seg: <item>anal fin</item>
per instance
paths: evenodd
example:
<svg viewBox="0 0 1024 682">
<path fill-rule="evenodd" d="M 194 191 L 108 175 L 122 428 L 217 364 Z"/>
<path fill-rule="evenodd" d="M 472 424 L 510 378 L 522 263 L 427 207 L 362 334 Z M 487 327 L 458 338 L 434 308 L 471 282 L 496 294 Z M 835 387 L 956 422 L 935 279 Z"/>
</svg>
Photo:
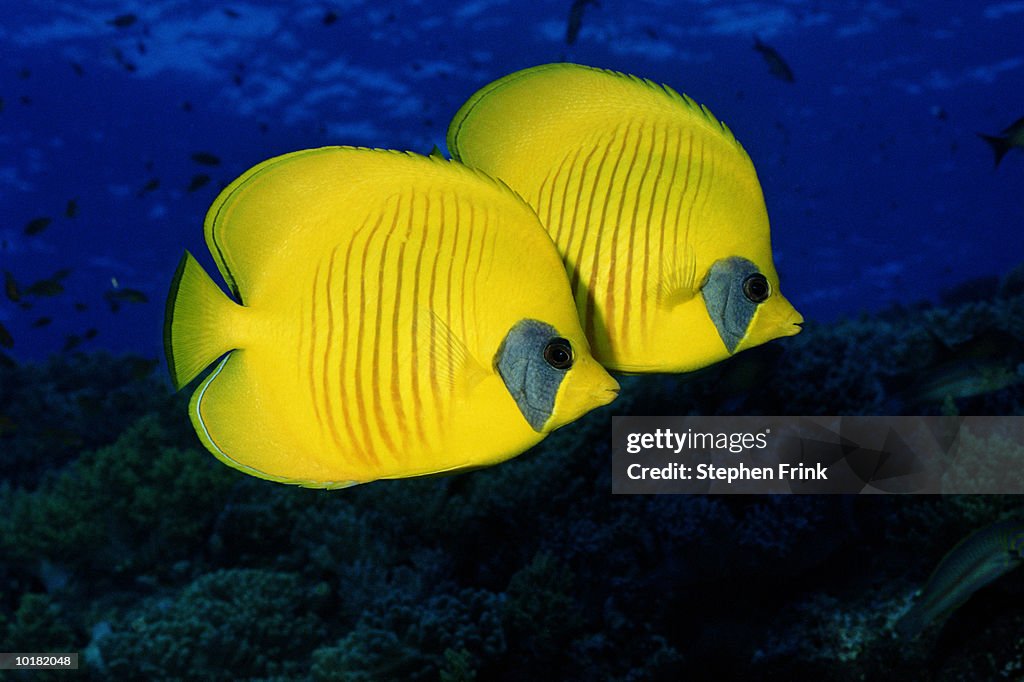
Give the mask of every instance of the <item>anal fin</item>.
<svg viewBox="0 0 1024 682">
<path fill-rule="evenodd" d="M 359 483 L 352 474 L 328 459 L 329 455 L 308 440 L 308 434 L 316 430 L 297 428 L 274 400 L 274 387 L 260 381 L 258 360 L 249 349 L 230 352 L 201 384 L 193 395 L 190 405 L 190 416 L 197 433 L 205 446 L 223 463 L 250 475 L 278 482 L 320 488 L 341 488 Z"/>
</svg>

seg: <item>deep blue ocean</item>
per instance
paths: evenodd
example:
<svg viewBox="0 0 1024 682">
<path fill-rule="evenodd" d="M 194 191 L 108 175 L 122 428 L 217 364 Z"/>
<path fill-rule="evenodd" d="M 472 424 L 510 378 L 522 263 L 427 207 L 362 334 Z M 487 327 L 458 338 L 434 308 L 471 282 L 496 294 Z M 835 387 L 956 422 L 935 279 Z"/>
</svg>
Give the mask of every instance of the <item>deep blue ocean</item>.
<svg viewBox="0 0 1024 682">
<path fill-rule="evenodd" d="M 591 680 L 1021 680 L 1024 646 L 1024 516 L 1019 495 L 612 495 L 612 415 L 995 415 L 1019 421 L 1024 413 L 1024 148 L 1014 147 L 998 162 L 988 141 L 1024 118 L 1024 0 L 749 0 L 227 1 L 0 1 L 0 512 L 0 668 L 4 652 L 78 652 L 81 680 L 315 680 L 319 682 Z M 172 391 L 163 356 L 163 317 L 174 271 L 186 248 L 219 280 L 202 235 L 205 213 L 221 189 L 256 163 L 295 150 L 336 144 L 443 153 L 448 121 L 478 88 L 518 69 L 563 60 L 646 77 L 690 96 L 727 124 L 752 158 L 764 191 L 782 293 L 805 316 L 804 330 L 690 375 L 623 376 L 620 396 L 506 463 L 469 473 L 368 483 L 344 490 L 311 490 L 259 480 L 223 465 L 205 450 L 188 418 L 189 391 Z M 962 451 L 979 455 L 953 477 L 968 490 L 1024 489 L 1024 446 L 996 431 L 963 434 Z M 70 679 L 69 675 L 21 672 L 10 679 Z"/>
<path fill-rule="evenodd" d="M 443 142 L 448 121 L 466 98 L 489 81 L 529 65 L 566 60 L 622 71 L 663 82 L 703 103 L 729 125 L 755 162 L 768 204 L 776 262 L 784 293 L 809 320 L 818 321 L 932 300 L 943 291 L 976 278 L 1003 274 L 1024 259 L 1024 151 L 1015 150 L 995 169 L 991 150 L 976 133 L 997 134 L 1024 114 L 1023 2 L 630 2 L 607 0 L 586 6 L 575 43 L 566 44 L 568 3 L 480 0 L 461 3 L 419 2 L 168 3 L 32 2 L 0 20 L 0 98 L 0 264 L 23 288 L 67 268 L 63 295 L 33 298 L 27 310 L 3 301 L 0 320 L 15 338 L 14 357 L 38 359 L 63 348 L 68 335 L 97 331 L 82 347 L 158 354 L 163 303 L 175 264 L 186 247 L 211 266 L 202 243 L 202 219 L 216 192 L 246 169 L 271 156 L 298 149 L 339 144 L 427 151 Z M 774 76 L 754 45 L 755 37 L 774 48 L 793 71 L 792 83 Z M 116 286 L 142 291 L 149 303 L 127 303 L 114 313 L 103 295 Z M 25 227 L 38 218 L 52 218 L 46 229 L 29 236 Z M 193 153 L 216 155 L 215 167 L 194 162 Z"/>
</svg>

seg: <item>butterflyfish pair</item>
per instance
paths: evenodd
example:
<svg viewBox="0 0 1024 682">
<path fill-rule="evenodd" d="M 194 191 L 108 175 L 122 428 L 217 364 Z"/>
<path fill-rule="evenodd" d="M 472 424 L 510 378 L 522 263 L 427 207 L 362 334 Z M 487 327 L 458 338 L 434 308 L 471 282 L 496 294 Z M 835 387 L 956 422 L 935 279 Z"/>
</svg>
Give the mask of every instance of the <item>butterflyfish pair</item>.
<svg viewBox="0 0 1024 682">
<path fill-rule="evenodd" d="M 698 369 L 773 339 L 798 333 L 803 318 L 781 294 L 770 243 L 769 223 L 763 195 L 752 161 L 732 133 L 705 108 L 668 87 L 623 74 L 561 62 L 535 67 L 507 75 L 476 92 L 457 112 L 448 130 L 447 143 L 452 157 L 505 182 L 531 205 L 554 240 L 570 279 L 577 310 L 595 358 L 607 368 L 624 372 L 684 372 Z"/>
<path fill-rule="evenodd" d="M 619 385 L 605 372 L 675 372 L 695 370 L 775 338 L 799 333 L 802 318 L 779 291 L 762 192 L 750 158 L 724 125 L 686 96 L 636 77 L 570 64 L 551 64 L 513 73 L 481 89 L 458 111 L 447 134 L 454 161 L 386 151 L 336 147 L 302 151 L 268 160 L 245 173 L 218 195 L 205 220 L 206 242 L 235 300 L 225 296 L 187 252 L 172 282 L 165 324 L 165 349 L 175 385 L 182 387 L 223 356 L 192 397 L 189 413 L 202 442 L 223 462 L 258 477 L 309 486 L 338 487 L 373 480 L 456 471 L 500 462 L 527 450 L 551 431 L 614 399 Z"/>
<path fill-rule="evenodd" d="M 222 357 L 190 399 L 190 417 L 202 442 L 220 461 L 254 476 L 303 486 L 333 488 L 374 480 L 449 472 L 494 464 L 526 451 L 555 429 L 614 399 L 619 386 L 590 354 L 557 250 L 533 211 L 505 185 L 455 162 L 392 151 L 331 147 L 291 153 L 262 162 L 231 183 L 214 201 L 204 224 L 207 245 L 233 297 L 226 296 L 187 251 L 173 279 L 165 321 L 165 351 L 175 385 L 181 388 Z"/>
</svg>

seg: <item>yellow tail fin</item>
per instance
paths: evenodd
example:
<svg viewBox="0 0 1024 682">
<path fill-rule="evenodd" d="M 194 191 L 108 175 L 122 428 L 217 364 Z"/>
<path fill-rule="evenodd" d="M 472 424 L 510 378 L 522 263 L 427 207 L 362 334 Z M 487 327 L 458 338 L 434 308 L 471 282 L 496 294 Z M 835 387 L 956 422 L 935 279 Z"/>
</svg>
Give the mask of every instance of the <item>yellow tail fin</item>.
<svg viewBox="0 0 1024 682">
<path fill-rule="evenodd" d="M 167 364 L 175 387 L 180 389 L 191 381 L 204 369 L 225 353 L 237 347 L 229 332 L 230 322 L 241 308 L 222 292 L 192 255 L 186 251 L 179 264 L 173 278 L 166 306 L 164 329 L 164 341 Z"/>
</svg>

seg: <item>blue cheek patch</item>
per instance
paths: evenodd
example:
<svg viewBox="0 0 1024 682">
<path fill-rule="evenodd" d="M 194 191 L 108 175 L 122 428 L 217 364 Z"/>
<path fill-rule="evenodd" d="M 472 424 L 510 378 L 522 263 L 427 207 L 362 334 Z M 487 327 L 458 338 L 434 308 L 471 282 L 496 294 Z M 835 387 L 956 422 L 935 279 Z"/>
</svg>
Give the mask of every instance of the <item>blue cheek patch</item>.
<svg viewBox="0 0 1024 682">
<path fill-rule="evenodd" d="M 701 291 L 708 312 L 721 338 L 730 354 L 734 352 L 736 348 L 745 335 L 759 304 L 749 300 L 743 293 L 743 282 L 750 275 L 758 272 L 757 265 L 739 256 L 717 261 L 713 264 Z"/>
<path fill-rule="evenodd" d="M 568 370 L 559 370 L 549 365 L 544 358 L 544 350 L 549 341 L 560 336 L 552 326 L 536 320 L 524 319 L 515 324 L 503 341 L 495 357 L 495 366 L 505 385 L 526 420 L 535 431 L 540 432 L 551 417 L 558 390 Z"/>
</svg>

